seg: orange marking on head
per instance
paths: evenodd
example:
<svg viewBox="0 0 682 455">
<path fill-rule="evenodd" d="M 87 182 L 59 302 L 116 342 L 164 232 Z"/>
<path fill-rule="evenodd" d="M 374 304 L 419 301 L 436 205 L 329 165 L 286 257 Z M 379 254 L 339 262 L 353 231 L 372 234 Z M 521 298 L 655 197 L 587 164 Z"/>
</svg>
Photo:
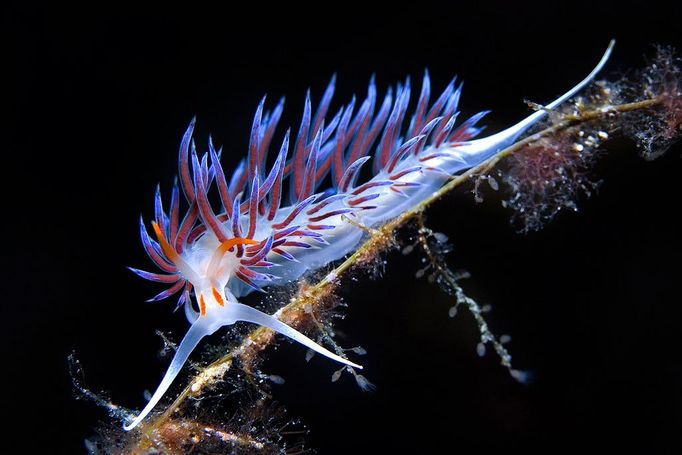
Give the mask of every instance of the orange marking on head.
<svg viewBox="0 0 682 455">
<path fill-rule="evenodd" d="M 206 314 L 206 305 L 203 294 L 200 294 L 199 296 L 199 300 L 200 312 L 202 316 L 205 316 Z"/>
<path fill-rule="evenodd" d="M 249 244 L 251 245 L 260 243 L 260 242 L 247 238 L 236 237 L 223 242 L 222 242 L 218 250 L 223 254 L 232 248 L 237 245 Z"/>
<path fill-rule="evenodd" d="M 247 238 L 236 237 L 221 243 L 219 247 L 216 250 L 209 264 L 208 270 L 212 273 L 216 272 L 221 260 L 227 251 L 237 245 L 249 244 L 251 245 L 260 243 L 260 242 Z"/>
<path fill-rule="evenodd" d="M 214 297 L 217 302 L 221 307 L 224 306 L 224 300 L 218 290 L 214 287 L 212 287 L 212 292 Z"/>
<path fill-rule="evenodd" d="M 171 261 L 176 262 L 176 260 L 179 256 L 175 250 L 168 242 L 164 234 L 161 229 L 157 223 L 153 221 L 152 224 L 154 231 L 164 253 Z"/>
</svg>

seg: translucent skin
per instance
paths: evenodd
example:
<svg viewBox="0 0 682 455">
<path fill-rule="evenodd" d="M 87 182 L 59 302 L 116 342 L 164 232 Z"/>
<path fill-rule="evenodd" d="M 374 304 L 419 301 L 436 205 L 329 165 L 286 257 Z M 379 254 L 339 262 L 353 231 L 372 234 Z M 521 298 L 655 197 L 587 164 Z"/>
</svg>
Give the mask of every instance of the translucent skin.
<svg viewBox="0 0 682 455">
<path fill-rule="evenodd" d="M 282 285 L 345 256 L 356 248 L 365 232 L 358 226 L 378 226 L 414 206 L 436 191 L 454 174 L 477 165 L 509 146 L 522 134 L 545 117 L 548 111 L 563 103 L 592 81 L 607 61 L 613 46 L 612 42 L 600 62 L 586 78 L 559 98 L 508 129 L 482 139 L 468 140 L 480 131 L 474 125 L 484 114 L 473 117 L 457 130 L 452 131 L 459 90 L 446 89 L 447 96 L 435 113 L 443 112 L 446 117 L 429 120 L 425 107 L 428 98 L 429 82 L 426 75 L 415 118 L 424 120 L 422 129 L 416 134 L 399 137 L 400 126 L 409 95 L 409 83 L 397 93 L 393 111 L 387 121 L 375 158 L 375 175 L 361 186 L 355 183 L 357 173 L 368 157 L 348 155 L 342 147 L 323 143 L 326 132 L 335 128 L 321 126 L 307 150 L 305 146 L 311 119 L 307 104 L 308 125 L 304 116 L 294 158 L 285 166 L 288 143 L 288 134 L 270 174 L 262 180 L 257 168 L 259 146 L 252 147 L 249 156 L 250 199 L 242 203 L 240 194 L 230 193 L 214 150 L 210 144 L 210 168 L 207 153 L 201 161 L 192 150 L 194 180 L 189 175 L 188 147 L 192 124 L 181 145 L 180 175 L 184 193 L 191 207 L 186 218 L 197 235 L 183 238 L 183 226 L 177 220 L 177 186 L 174 191 L 169 217 L 162 210 L 158 194 L 155 227 L 158 243 L 151 241 L 143 231 L 143 243 L 153 261 L 171 275 L 161 275 L 132 269 L 144 278 L 176 284 L 156 298 L 164 298 L 184 288 L 180 301 L 191 326 L 180 344 L 162 381 L 142 412 L 123 428 L 132 430 L 153 410 L 202 338 L 238 321 L 244 321 L 268 327 L 331 359 L 356 368 L 362 367 L 330 351 L 272 316 L 238 302 L 238 298 L 263 287 Z M 261 102 L 252 133 L 252 144 L 258 144 L 270 133 L 270 124 L 258 117 L 263 113 Z M 215 215 L 205 195 L 214 177 L 223 203 L 223 213 Z M 351 128 L 352 102 L 344 115 L 339 114 L 329 123 L 338 126 L 337 143 L 343 143 L 343 128 Z M 331 161 L 333 192 L 313 193 L 324 176 L 325 156 Z M 279 207 L 282 181 L 289 167 L 293 205 Z M 243 167 L 231 178 L 230 185 L 243 179 Z M 199 311 L 194 308 L 189 293 L 194 292 Z M 356 116 L 368 124 L 371 117 L 361 118 L 362 107 Z M 321 104 L 330 102 L 329 88 Z M 268 119 L 279 118 L 277 108 Z M 264 205 L 270 193 L 270 210 Z M 432 142 L 426 145 L 430 133 Z"/>
</svg>

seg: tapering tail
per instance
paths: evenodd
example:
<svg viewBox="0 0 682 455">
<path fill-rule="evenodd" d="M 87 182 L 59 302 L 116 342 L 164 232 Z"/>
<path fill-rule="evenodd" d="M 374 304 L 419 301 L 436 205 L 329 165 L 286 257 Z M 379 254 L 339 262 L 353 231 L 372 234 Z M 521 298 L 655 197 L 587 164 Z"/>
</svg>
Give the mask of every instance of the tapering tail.
<svg viewBox="0 0 682 455">
<path fill-rule="evenodd" d="M 500 151 L 510 146 L 517 140 L 519 136 L 548 115 L 548 111 L 557 107 L 572 97 L 582 89 L 592 82 L 596 76 L 603 68 L 610 56 L 615 45 L 615 40 L 612 40 L 609 44 L 601 59 L 589 75 L 567 92 L 552 102 L 527 117 L 518 123 L 500 132 L 487 137 L 471 141 L 457 146 L 457 152 L 472 166 L 477 164 L 494 155 Z"/>
</svg>

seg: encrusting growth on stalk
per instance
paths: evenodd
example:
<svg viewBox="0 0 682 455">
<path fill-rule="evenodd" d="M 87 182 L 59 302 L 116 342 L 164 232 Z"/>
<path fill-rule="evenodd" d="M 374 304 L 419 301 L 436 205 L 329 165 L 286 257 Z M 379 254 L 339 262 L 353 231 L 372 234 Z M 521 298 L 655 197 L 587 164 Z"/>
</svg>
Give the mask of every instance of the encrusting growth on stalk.
<svg viewBox="0 0 682 455">
<path fill-rule="evenodd" d="M 477 351 L 480 356 L 485 355 L 486 345 L 491 344 L 499 358 L 502 366 L 506 367 L 513 378 L 520 382 L 527 382 L 529 373 L 512 368 L 511 356 L 504 345 L 509 339 L 509 335 L 503 335 L 498 338 L 493 334 L 484 318 L 483 313 L 489 311 L 489 305 L 481 306 L 472 298 L 465 293 L 459 282 L 462 278 L 469 278 L 469 274 L 463 272 L 457 273 L 451 270 L 446 263 L 445 256 L 450 250 L 447 238 L 444 234 L 433 231 L 425 225 L 425 215 L 421 214 L 416 217 L 418 229 L 416 235 L 416 243 L 424 253 L 428 264 L 417 272 L 417 279 L 426 275 L 429 283 L 436 284 L 447 294 L 455 298 L 455 303 L 448 311 L 449 317 L 455 317 L 460 306 L 464 306 L 475 319 L 480 335 L 480 341 L 477 347 Z M 414 244 L 403 249 L 403 254 L 409 254 L 414 246 Z"/>
<path fill-rule="evenodd" d="M 481 181 L 487 180 L 493 189 L 507 195 L 502 201 L 503 206 L 512 211 L 511 222 L 519 231 L 525 233 L 541 229 L 563 210 L 577 211 L 579 198 L 591 196 L 599 184 L 592 175 L 592 168 L 602 154 L 601 145 L 613 136 L 624 136 L 634 140 L 644 160 L 652 160 L 662 155 L 682 135 L 682 82 L 679 61 L 670 48 L 658 47 L 656 55 L 649 65 L 628 79 L 621 79 L 614 82 L 603 80 L 596 81 L 572 101 L 552 112 L 547 121 L 536 128 L 545 128 L 538 138 L 533 138 L 508 157 L 496 171 L 496 177 L 487 174 L 497 162 L 491 163 L 477 180 L 475 194 L 478 202 L 483 201 L 478 190 Z"/>
</svg>

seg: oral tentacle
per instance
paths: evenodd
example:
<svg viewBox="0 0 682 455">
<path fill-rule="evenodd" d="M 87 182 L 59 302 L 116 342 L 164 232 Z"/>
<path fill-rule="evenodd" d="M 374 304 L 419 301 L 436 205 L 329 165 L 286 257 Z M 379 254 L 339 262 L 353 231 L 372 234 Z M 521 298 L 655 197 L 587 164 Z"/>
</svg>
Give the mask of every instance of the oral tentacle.
<svg viewBox="0 0 682 455">
<path fill-rule="evenodd" d="M 131 422 L 123 426 L 126 431 L 130 431 L 143 421 L 159 402 L 173 382 L 186 362 L 190 355 L 202 339 L 206 336 L 212 334 L 215 330 L 209 323 L 208 325 L 206 318 L 197 318 L 188 331 L 178 347 L 172 360 L 162 380 L 156 390 L 147 404 L 137 417 Z"/>
<path fill-rule="evenodd" d="M 330 351 L 303 334 L 271 315 L 267 314 L 252 307 L 239 303 L 231 303 L 225 308 L 229 311 L 228 317 L 236 321 L 241 321 L 254 323 L 271 329 L 333 360 L 355 368 L 362 369 L 363 367 Z"/>
</svg>

